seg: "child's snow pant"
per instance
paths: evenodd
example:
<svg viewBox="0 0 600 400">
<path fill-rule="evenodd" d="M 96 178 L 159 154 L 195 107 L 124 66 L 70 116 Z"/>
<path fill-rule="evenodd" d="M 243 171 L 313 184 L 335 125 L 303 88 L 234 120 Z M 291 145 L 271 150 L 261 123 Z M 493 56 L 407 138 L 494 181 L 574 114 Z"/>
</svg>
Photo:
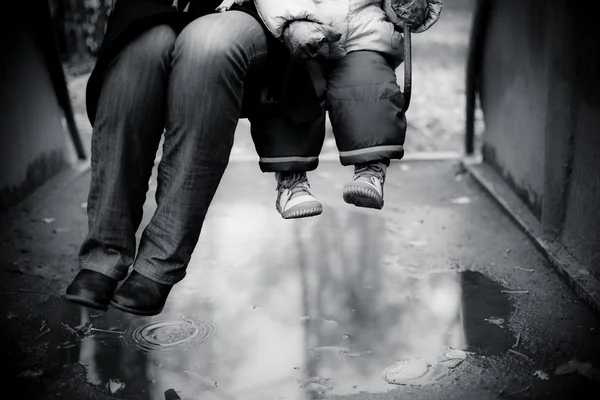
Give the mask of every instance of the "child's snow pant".
<svg viewBox="0 0 600 400">
<path fill-rule="evenodd" d="M 307 113 L 310 117 L 293 116 L 284 112 L 263 113 L 254 115 L 250 118 L 252 136 L 260 159 L 259 164 L 262 172 L 299 171 L 310 171 L 316 169 L 325 136 L 325 110 L 328 111 L 341 162 L 343 166 L 379 161 L 387 163 L 392 159 L 403 158 L 406 127 L 406 118 L 402 111 L 404 103 L 403 93 L 397 83 L 393 63 L 380 53 L 369 51 L 356 51 L 338 60 L 325 62 L 307 62 L 305 66 L 312 78 L 301 82 L 289 82 L 286 97 L 291 104 L 295 101 L 294 91 L 307 90 L 303 85 L 313 85 L 315 94 L 320 101 L 318 112 Z M 290 104 L 293 108 L 300 109 L 301 105 Z"/>
</svg>

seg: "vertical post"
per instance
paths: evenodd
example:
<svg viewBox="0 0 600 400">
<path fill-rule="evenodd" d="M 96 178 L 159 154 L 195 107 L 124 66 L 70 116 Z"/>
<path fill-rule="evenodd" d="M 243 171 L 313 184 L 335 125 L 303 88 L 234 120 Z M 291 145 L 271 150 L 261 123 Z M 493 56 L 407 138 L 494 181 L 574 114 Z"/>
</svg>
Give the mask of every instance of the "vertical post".
<svg viewBox="0 0 600 400">
<path fill-rule="evenodd" d="M 475 2 L 476 7 L 475 10 L 470 35 L 468 57 L 466 71 L 466 122 L 465 151 L 468 156 L 474 154 L 475 122 L 476 99 L 480 88 L 481 67 L 485 45 L 485 36 L 490 13 L 491 5 L 489 0 L 480 0 Z"/>
</svg>

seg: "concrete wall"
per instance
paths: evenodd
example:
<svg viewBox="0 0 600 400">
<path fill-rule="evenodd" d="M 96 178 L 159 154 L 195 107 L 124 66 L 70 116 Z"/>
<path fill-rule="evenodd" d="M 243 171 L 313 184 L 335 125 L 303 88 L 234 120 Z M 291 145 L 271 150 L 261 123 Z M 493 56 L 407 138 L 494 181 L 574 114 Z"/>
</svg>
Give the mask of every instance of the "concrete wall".
<svg viewBox="0 0 600 400">
<path fill-rule="evenodd" d="M 600 278 L 600 48 L 597 41 L 597 22 L 590 10 L 593 2 L 586 0 L 576 4 L 567 0 L 555 0 L 550 7 L 540 7 L 537 1 L 504 0 L 491 2 L 490 21 L 486 29 L 485 48 L 483 55 L 480 93 L 486 126 L 484 137 L 484 161 L 490 164 L 507 181 L 540 221 L 545 240 L 559 242 L 596 276 Z"/>
<path fill-rule="evenodd" d="M 560 69 L 559 74 L 568 82 L 570 91 L 563 95 L 562 108 L 571 109 L 571 123 L 567 132 L 556 132 L 556 137 L 560 134 L 569 139 L 571 151 L 568 160 L 570 167 L 565 196 L 566 210 L 559 240 L 583 263 L 590 266 L 593 272 L 600 278 L 600 45 L 598 41 L 598 25 L 597 16 L 584 7 L 579 7 L 576 12 L 563 12 L 562 16 L 570 15 L 570 22 L 566 27 L 570 35 L 561 35 L 569 44 L 569 49 L 562 50 L 564 62 L 569 63 Z M 549 126 L 549 131 L 555 127 Z"/>
<path fill-rule="evenodd" d="M 483 151 L 484 156 L 512 186 L 537 217 L 540 219 L 544 177 L 544 137 L 547 88 L 545 77 L 545 60 L 543 54 L 545 46 L 545 38 L 543 34 L 544 10 L 536 1 L 530 0 L 517 1 L 492 1 L 482 63 L 483 79 L 481 93 L 481 102 L 485 115 L 486 132 L 484 136 Z"/>
<path fill-rule="evenodd" d="M 0 68 L 0 214 L 5 212 L 47 180 L 72 162 L 75 158 L 67 131 L 62 122 L 63 113 L 56 96 L 48 66 L 43 53 L 43 36 L 52 32 L 40 32 L 37 24 L 27 18 L 31 13 L 3 13 L 3 28 L 7 29 L 0 37 L 0 46 L 2 57 Z"/>
</svg>

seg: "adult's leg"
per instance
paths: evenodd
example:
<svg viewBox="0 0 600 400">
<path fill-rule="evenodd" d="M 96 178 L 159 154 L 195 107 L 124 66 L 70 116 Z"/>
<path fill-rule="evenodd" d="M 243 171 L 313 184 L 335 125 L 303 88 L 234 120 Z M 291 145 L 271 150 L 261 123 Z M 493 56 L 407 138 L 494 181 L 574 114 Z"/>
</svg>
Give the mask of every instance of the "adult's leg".
<svg viewBox="0 0 600 400">
<path fill-rule="evenodd" d="M 253 17 L 242 12 L 231 11 L 201 17 L 187 26 L 177 38 L 173 54 L 173 67 L 169 82 L 167 128 L 162 159 L 159 165 L 157 198 L 158 208 L 142 236 L 138 257 L 134 265 L 135 272 L 159 284 L 172 285 L 184 278 L 186 269 L 198 240 L 206 214 L 229 160 L 235 131 L 241 112 L 245 80 L 250 66 L 264 61 L 267 53 L 267 40 L 263 28 Z"/>
<path fill-rule="evenodd" d="M 106 309 L 119 281 L 125 277 L 129 266 L 133 263 L 136 249 L 135 235 L 142 218 L 142 212 L 152 168 L 159 141 L 165 125 L 166 107 L 166 96 L 172 49 L 177 35 L 169 26 L 157 26 L 144 33 L 122 50 L 105 72 L 104 83 L 99 101 L 92 139 L 91 164 L 91 183 L 88 200 L 89 232 L 80 249 L 80 264 L 82 268 L 66 290 L 65 299 L 96 309 Z"/>
<path fill-rule="evenodd" d="M 140 224 L 149 180 L 161 135 L 164 129 L 166 116 L 166 98 L 172 51 L 177 36 L 170 26 L 157 26 L 144 33 L 126 47 L 121 52 L 107 69 L 99 101 L 92 139 L 91 164 L 91 180 L 88 204 L 89 232 L 80 250 L 80 263 L 83 268 L 101 273 L 115 280 L 125 279 L 128 268 L 134 262 L 136 247 L 135 234 Z"/>
</svg>

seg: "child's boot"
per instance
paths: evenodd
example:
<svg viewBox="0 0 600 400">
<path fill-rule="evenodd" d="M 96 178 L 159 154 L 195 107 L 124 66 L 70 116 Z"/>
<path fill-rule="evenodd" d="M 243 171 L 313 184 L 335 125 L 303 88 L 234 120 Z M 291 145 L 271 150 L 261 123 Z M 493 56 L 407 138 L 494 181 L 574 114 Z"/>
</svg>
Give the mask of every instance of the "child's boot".
<svg viewBox="0 0 600 400">
<path fill-rule="evenodd" d="M 370 163 L 355 165 L 355 169 L 353 181 L 345 186 L 343 192 L 343 198 L 346 203 L 361 207 L 377 209 L 382 209 L 384 204 L 383 191 L 383 187 L 385 180 L 387 165 L 381 162 Z"/>
<path fill-rule="evenodd" d="M 302 218 L 316 216 L 322 213 L 322 204 L 312 195 L 307 177 L 305 172 L 278 172 L 276 174 L 278 197 L 277 195 L 276 206 L 277 210 L 284 219 Z"/>
</svg>

